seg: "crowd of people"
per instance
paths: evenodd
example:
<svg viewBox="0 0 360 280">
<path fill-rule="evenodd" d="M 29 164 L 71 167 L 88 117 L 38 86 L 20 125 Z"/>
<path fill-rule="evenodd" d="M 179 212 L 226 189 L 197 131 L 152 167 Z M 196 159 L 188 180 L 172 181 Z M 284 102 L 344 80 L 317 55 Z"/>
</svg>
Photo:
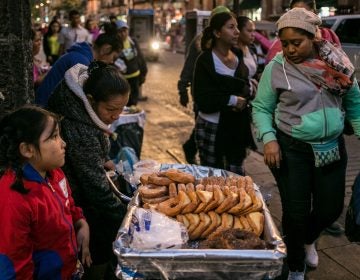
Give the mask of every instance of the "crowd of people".
<svg viewBox="0 0 360 280">
<path fill-rule="evenodd" d="M 187 91 L 190 85 L 195 115 L 195 126 L 190 138 L 183 146 L 188 163 L 197 163 L 196 156 L 198 152 L 201 165 L 228 170 L 240 175 L 247 174 L 242 165 L 249 149 L 256 149 L 251 126 L 255 124 L 258 140 L 264 143 L 264 161 L 272 172 L 280 192 L 283 213 L 282 231 L 287 248 L 288 279 L 300 280 L 305 279 L 306 266 L 317 267 L 318 261 L 316 242 L 322 231 L 331 226 L 341 214 L 344 204 L 347 157 L 343 134 L 345 118 L 351 124 L 356 135 L 360 137 L 360 90 L 354 74 L 354 68 L 343 51 L 335 34 L 320 27 L 321 19 L 316 13 L 315 1 L 302 1 L 292 0 L 288 11 L 277 21 L 278 39 L 270 46 L 256 29 L 253 20 L 244 16 L 235 16 L 227 7 L 219 6 L 212 11 L 208 26 L 191 43 L 178 84 L 181 105 L 188 106 L 190 99 Z M 118 118 L 125 106 L 137 105 L 140 97 L 139 87 L 145 82 L 147 71 L 146 62 L 136 41 L 129 36 L 127 23 L 116 18 L 99 28 L 90 18 L 84 28 L 80 23 L 80 15 L 76 10 L 69 13 L 70 26 L 64 29 L 55 18 L 42 38 L 39 30 L 32 30 L 33 45 L 35 104 L 22 106 L 0 120 L 0 222 L 3 226 L 0 236 L 0 272 L 8 279 L 116 279 L 115 268 L 117 261 L 112 251 L 112 243 L 126 213 L 126 204 L 112 192 L 106 173 L 116 168 L 109 156 L 109 137 L 115 137 L 108 127 Z M 42 41 L 47 61 L 51 67 L 48 72 L 36 58 Z"/>
</svg>

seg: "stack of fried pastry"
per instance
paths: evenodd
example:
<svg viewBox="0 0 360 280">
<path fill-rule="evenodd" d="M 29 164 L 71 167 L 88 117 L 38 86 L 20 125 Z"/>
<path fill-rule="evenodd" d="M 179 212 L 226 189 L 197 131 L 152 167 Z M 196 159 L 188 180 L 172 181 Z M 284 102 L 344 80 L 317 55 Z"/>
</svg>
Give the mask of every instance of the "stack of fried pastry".
<svg viewBox="0 0 360 280">
<path fill-rule="evenodd" d="M 143 179 L 144 185 L 140 186 L 139 191 L 143 204 L 144 208 L 152 208 L 171 217 L 175 217 L 187 227 L 190 238 L 192 240 L 205 238 L 219 228 L 223 228 L 227 229 L 232 228 L 253 232 L 258 236 L 262 234 L 264 223 L 264 216 L 262 213 L 262 201 L 255 193 L 253 181 L 250 176 L 231 177 L 227 178 L 221 177 L 209 177 L 203 178 L 194 186 L 195 178 L 180 173 L 179 171 L 170 170 L 157 175 L 156 180 L 153 179 L 155 175 L 150 175 Z M 155 180 L 160 185 L 154 184 Z"/>
</svg>

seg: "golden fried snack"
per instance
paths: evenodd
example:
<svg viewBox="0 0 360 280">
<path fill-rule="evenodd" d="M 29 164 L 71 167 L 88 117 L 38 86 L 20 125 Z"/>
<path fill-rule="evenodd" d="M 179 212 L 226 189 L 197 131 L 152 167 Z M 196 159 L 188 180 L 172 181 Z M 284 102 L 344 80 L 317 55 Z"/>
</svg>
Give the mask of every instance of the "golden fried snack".
<svg viewBox="0 0 360 280">
<path fill-rule="evenodd" d="M 143 208 L 146 209 L 156 210 L 156 208 L 158 204 L 159 203 L 154 204 L 146 203 L 144 203 Z"/>
<path fill-rule="evenodd" d="M 185 183 L 183 184 L 191 183 L 195 183 L 195 177 L 191 174 L 175 169 L 169 169 L 163 172 L 162 172 L 165 176 L 174 181 L 180 183 Z"/>
<path fill-rule="evenodd" d="M 253 204 L 248 208 L 241 212 L 240 215 L 245 215 L 252 212 L 261 211 L 263 207 L 263 203 L 261 199 L 254 193 L 254 195 L 252 197 Z"/>
<path fill-rule="evenodd" d="M 240 188 L 238 191 L 239 196 L 239 200 L 238 204 L 237 204 L 228 210 L 228 213 L 232 214 L 237 215 L 243 210 L 245 201 L 245 197 L 248 196 L 250 198 L 246 193 L 245 189 L 244 188 Z M 251 200 L 252 199 L 248 200 L 251 201 Z"/>
<path fill-rule="evenodd" d="M 252 212 L 248 214 L 247 213 L 246 217 L 249 224 L 253 230 L 254 233 L 258 236 L 259 236 L 262 234 L 264 226 L 264 215 L 260 212 Z"/>
<path fill-rule="evenodd" d="M 157 204 L 165 201 L 169 199 L 169 196 L 162 196 L 164 197 L 152 198 L 148 198 L 142 197 L 141 200 L 142 200 L 143 204 Z"/>
<path fill-rule="evenodd" d="M 179 190 L 186 192 L 186 188 L 185 184 L 181 183 L 180 182 L 177 186 L 178 191 L 181 191 Z"/>
<path fill-rule="evenodd" d="M 151 184 L 163 186 L 168 186 L 172 183 L 174 183 L 174 181 L 166 177 L 162 177 L 155 174 L 153 174 L 148 177 L 148 183 Z"/>
<path fill-rule="evenodd" d="M 162 197 L 168 195 L 168 188 L 165 186 L 161 186 L 153 185 L 147 184 L 149 185 L 141 185 L 138 189 L 141 197 L 144 198 L 155 198 Z"/>
<path fill-rule="evenodd" d="M 204 212 L 207 212 L 212 210 L 216 208 L 222 203 L 225 198 L 225 196 L 220 188 L 220 187 L 221 186 L 215 185 L 213 187 L 213 198 L 207 205 L 204 210 Z"/>
<path fill-rule="evenodd" d="M 245 176 L 246 185 L 245 188 L 248 193 L 252 190 L 254 190 L 254 184 L 252 178 L 249 176 Z"/>
<path fill-rule="evenodd" d="M 202 233 L 200 237 L 203 238 L 205 238 L 212 233 L 221 225 L 221 220 L 222 222 L 220 215 L 213 211 L 211 211 L 206 214 L 210 217 L 211 222 L 208 228 Z"/>
<path fill-rule="evenodd" d="M 253 230 L 248 221 L 246 217 L 244 216 L 240 216 L 239 219 L 244 229 L 244 230 L 248 231 L 253 232 Z"/>
<path fill-rule="evenodd" d="M 195 187 L 196 192 L 197 190 L 201 190 L 204 191 L 205 190 L 205 186 L 202 184 L 197 184 Z"/>
<path fill-rule="evenodd" d="M 206 185 L 205 189 L 206 191 L 213 192 L 213 185 Z"/>
<path fill-rule="evenodd" d="M 180 223 L 184 224 L 184 225 L 187 229 L 190 225 L 190 224 L 187 218 L 183 215 L 180 214 L 176 216 L 177 221 L 182 222 Z"/>
<path fill-rule="evenodd" d="M 246 185 L 246 180 L 244 176 L 240 176 L 238 179 L 237 184 L 238 189 L 242 188 L 245 189 Z"/>
<path fill-rule="evenodd" d="M 195 210 L 194 213 L 198 213 L 203 212 L 209 202 L 212 200 L 213 196 L 213 192 L 204 191 L 200 190 L 196 190 L 196 193 L 199 198 L 201 201 L 201 202 Z"/>
<path fill-rule="evenodd" d="M 168 216 L 173 217 L 181 213 L 182 209 L 188 204 L 191 202 L 189 197 L 187 196 L 185 192 L 181 191 L 179 191 L 177 197 L 173 198 L 171 198 L 158 204 L 157 209 L 158 211 L 167 215 Z"/>
<path fill-rule="evenodd" d="M 188 219 L 189 223 L 188 231 L 189 235 L 191 234 L 194 229 L 198 226 L 200 222 L 200 218 L 198 214 L 189 213 L 184 216 Z"/>
<path fill-rule="evenodd" d="M 234 220 L 234 216 L 230 214 L 226 213 L 222 213 L 221 216 L 221 223 L 220 227 L 225 228 L 233 228 Z"/>
<path fill-rule="evenodd" d="M 235 216 L 234 217 L 234 221 L 233 228 L 236 229 L 244 229 L 243 225 L 242 225 L 239 217 Z"/>
<path fill-rule="evenodd" d="M 190 183 L 186 185 L 186 193 L 190 199 L 192 201 L 182 209 L 182 214 L 190 213 L 194 212 L 200 203 L 200 200 L 197 195 L 194 189 L 195 189 L 193 184 L 191 183 Z"/>
<path fill-rule="evenodd" d="M 189 238 L 192 240 L 196 240 L 196 239 L 200 238 L 201 234 L 208 228 L 211 223 L 211 221 L 210 217 L 206 214 L 202 212 L 199 214 L 200 220 L 200 222 L 196 228 L 189 234 Z"/>
<path fill-rule="evenodd" d="M 178 192 L 177 187 L 175 183 L 171 183 L 169 186 L 169 197 L 172 198 L 177 196 L 178 194 Z"/>
<path fill-rule="evenodd" d="M 146 185 L 148 184 L 148 180 L 149 176 L 153 175 L 154 174 L 145 173 L 140 176 L 140 181 L 142 185 Z"/>
<path fill-rule="evenodd" d="M 230 191 L 229 187 L 225 186 L 223 191 L 225 195 L 226 196 L 224 200 L 215 210 L 218 214 L 225 212 L 235 206 L 239 201 L 239 196 L 238 194 L 231 191 Z"/>
</svg>

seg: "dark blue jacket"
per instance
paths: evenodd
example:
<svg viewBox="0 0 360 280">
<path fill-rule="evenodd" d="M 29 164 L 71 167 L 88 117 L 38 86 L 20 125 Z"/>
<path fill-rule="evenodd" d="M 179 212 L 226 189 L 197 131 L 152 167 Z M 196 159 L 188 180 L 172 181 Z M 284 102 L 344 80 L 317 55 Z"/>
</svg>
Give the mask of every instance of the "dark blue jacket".
<svg viewBox="0 0 360 280">
<path fill-rule="evenodd" d="M 35 103 L 43 107 L 47 107 L 48 100 L 56 86 L 64 77 L 65 72 L 73 66 L 79 63 L 88 66 L 93 59 L 93 56 L 91 47 L 86 41 L 81 43 L 77 43 L 68 49 L 66 54 L 65 54 L 58 59 L 44 79 L 36 91 L 35 96 Z"/>
</svg>

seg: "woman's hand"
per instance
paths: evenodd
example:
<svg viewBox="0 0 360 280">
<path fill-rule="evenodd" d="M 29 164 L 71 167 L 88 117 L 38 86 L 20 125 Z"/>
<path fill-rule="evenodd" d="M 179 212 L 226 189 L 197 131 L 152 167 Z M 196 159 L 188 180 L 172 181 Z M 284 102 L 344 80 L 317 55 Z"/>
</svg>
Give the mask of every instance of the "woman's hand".
<svg viewBox="0 0 360 280">
<path fill-rule="evenodd" d="M 110 170 L 114 171 L 116 170 L 116 166 L 114 162 L 111 160 L 108 161 L 104 163 L 104 168 L 108 171 L 112 171 Z"/>
<path fill-rule="evenodd" d="M 238 96 L 237 97 L 237 102 L 235 108 L 239 111 L 241 111 L 246 108 L 247 104 L 247 100 L 245 98 Z"/>
<path fill-rule="evenodd" d="M 264 161 L 266 165 L 268 165 L 269 168 L 280 168 L 281 154 L 280 146 L 276 140 L 274 140 L 269 142 L 264 145 Z"/>
<path fill-rule="evenodd" d="M 78 252 L 82 251 L 81 260 L 82 264 L 87 266 L 90 267 L 92 262 L 89 246 L 90 235 L 89 228 L 88 224 L 85 219 L 81 219 L 76 222 L 74 226 L 75 226 L 77 241 L 78 248 Z"/>
</svg>

